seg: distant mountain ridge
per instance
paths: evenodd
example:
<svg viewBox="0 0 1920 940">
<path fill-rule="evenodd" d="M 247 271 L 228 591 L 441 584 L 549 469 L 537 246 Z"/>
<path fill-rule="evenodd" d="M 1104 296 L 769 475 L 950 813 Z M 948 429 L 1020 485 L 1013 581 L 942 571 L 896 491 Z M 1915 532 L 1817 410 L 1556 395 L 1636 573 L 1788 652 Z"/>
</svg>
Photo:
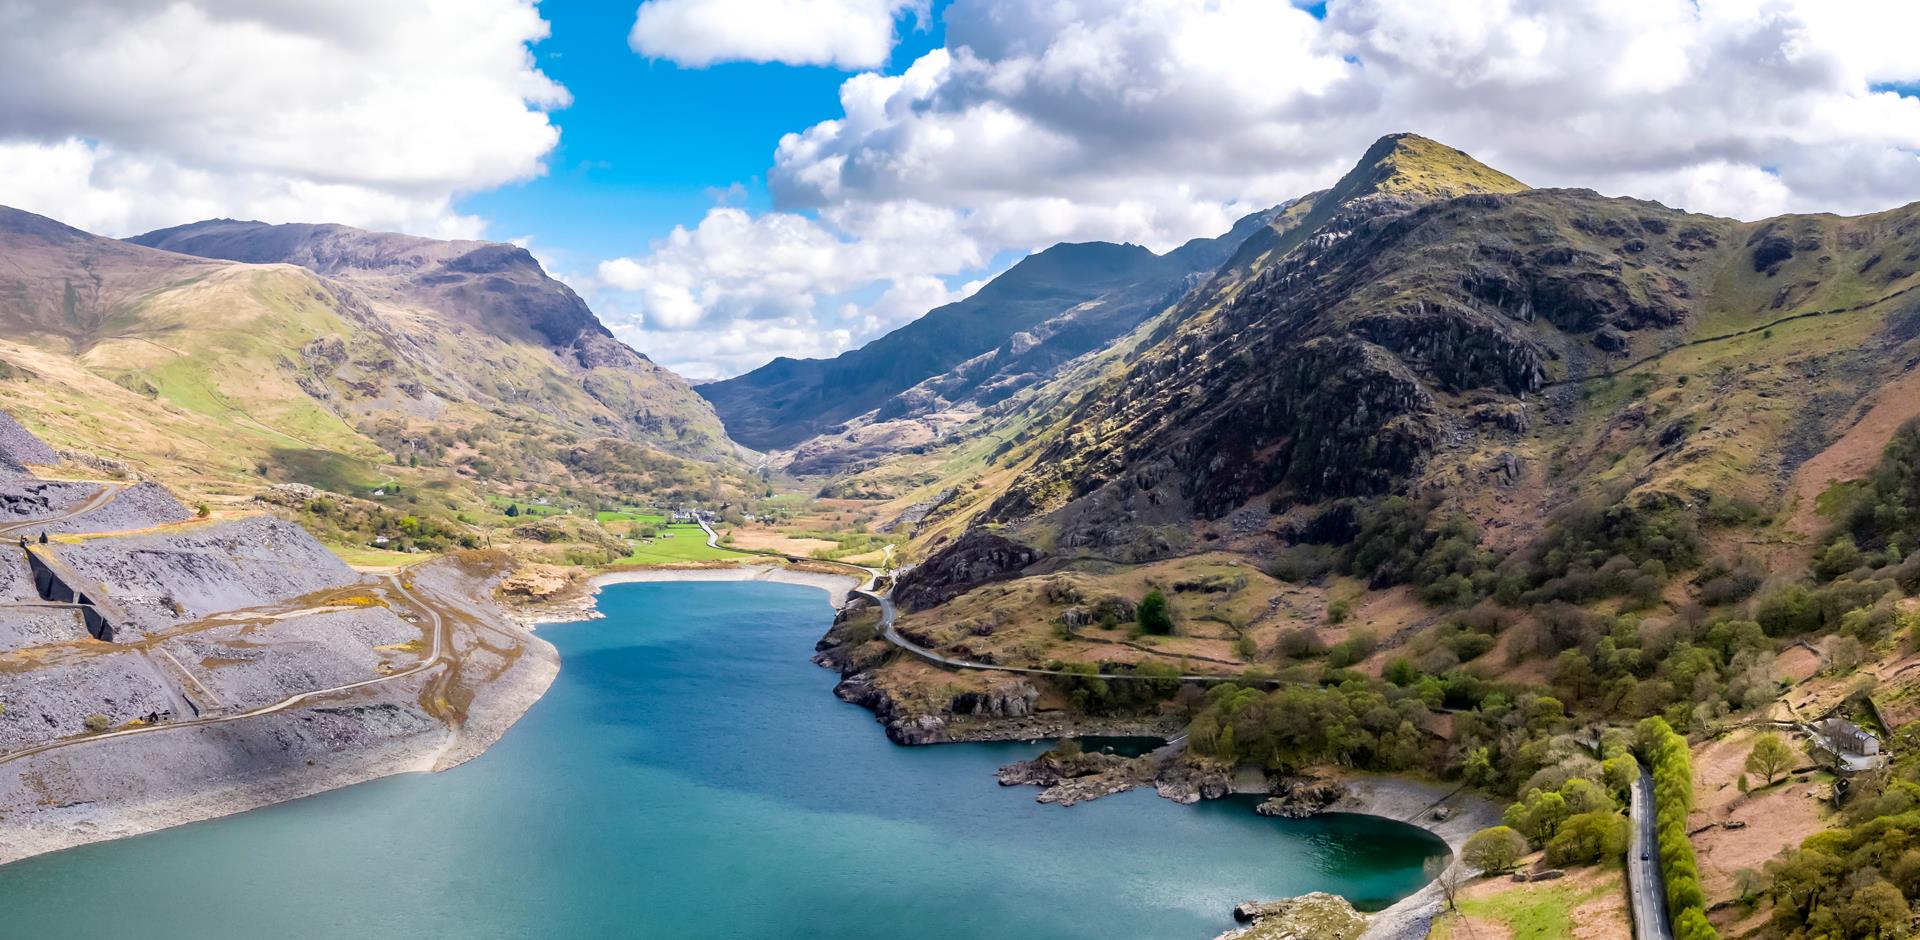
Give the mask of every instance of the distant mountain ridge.
<svg viewBox="0 0 1920 940">
<path fill-rule="evenodd" d="M 352 286 L 374 298 L 424 307 L 495 336 L 543 344 L 560 357 L 563 365 L 580 371 L 583 390 L 635 426 L 640 436 L 689 455 L 721 455 L 727 451 L 724 429 L 684 380 L 618 341 L 571 288 L 548 276 L 528 251 L 515 245 L 478 241 L 443 241 L 405 234 L 372 232 L 336 224 L 269 224 L 249 221 L 211 220 L 145 233 L 126 241 L 183 254 L 242 262 L 294 264 Z"/>
<path fill-rule="evenodd" d="M 1043 378 L 1062 363 L 1106 345 L 1172 301 L 1218 265 L 1277 210 L 1247 215 L 1222 237 L 1193 240 L 1161 256 L 1141 246 L 1099 242 L 1059 244 L 1024 259 L 965 299 L 939 308 L 861 347 L 829 360 L 777 359 L 747 374 L 695 388 L 715 406 L 734 439 L 762 450 L 789 449 L 869 415 L 876 422 L 918 417 L 958 407 L 984 408 Z M 840 465 L 828 459 L 812 472 Z"/>
<path fill-rule="evenodd" d="M 120 240 L 99 237 L 30 213 L 0 208 L 0 381 L 19 414 L 75 417 L 56 437 L 145 464 L 172 452 L 191 473 L 269 475 L 352 489 L 349 480 L 377 479 L 381 462 L 444 465 L 466 476 L 548 481 L 661 471 L 688 485 L 705 470 L 674 462 L 695 459 L 726 465 L 737 451 L 709 406 L 682 379 L 619 342 L 570 288 L 546 275 L 531 255 L 516 246 L 482 242 L 451 242 L 329 225 L 274 225 L 218 219 Z M 120 429 L 102 436 L 96 426 L 110 419 Z"/>
</svg>

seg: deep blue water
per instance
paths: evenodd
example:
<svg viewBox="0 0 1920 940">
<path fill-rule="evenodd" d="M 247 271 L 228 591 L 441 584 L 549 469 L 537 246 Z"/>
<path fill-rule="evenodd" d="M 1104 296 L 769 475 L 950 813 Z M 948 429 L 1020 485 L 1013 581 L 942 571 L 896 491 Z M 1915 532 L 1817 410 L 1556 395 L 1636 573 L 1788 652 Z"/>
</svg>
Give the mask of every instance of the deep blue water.
<svg viewBox="0 0 1920 940">
<path fill-rule="evenodd" d="M 608 619 L 544 628 L 565 662 L 553 689 L 488 754 L 444 774 L 393 777 L 254 812 L 29 860 L 0 869 L 0 938 L 272 938 L 501 937 L 576 938 L 1207 938 L 1227 927 L 1234 902 L 1328 889 L 1375 908 L 1419 887 L 1423 861 L 1444 849 L 1432 836 L 1400 824 L 1346 815 L 1291 822 L 1255 816 L 1248 798 L 1182 806 L 1136 791 L 1065 809 L 1033 803 L 1034 788 L 999 788 L 993 770 L 1043 746 L 1006 744 L 903 748 L 890 744 L 867 712 L 830 696 L 835 676 L 807 661 L 831 614 L 822 591 L 784 584 L 614 585 L 600 597 Z"/>
</svg>

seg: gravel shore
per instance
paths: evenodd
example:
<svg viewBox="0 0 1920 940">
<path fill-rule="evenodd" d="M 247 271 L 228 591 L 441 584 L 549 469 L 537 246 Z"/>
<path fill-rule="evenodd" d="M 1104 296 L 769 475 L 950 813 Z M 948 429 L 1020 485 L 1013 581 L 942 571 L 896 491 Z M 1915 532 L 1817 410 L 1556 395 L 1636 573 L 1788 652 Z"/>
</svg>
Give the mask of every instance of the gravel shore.
<svg viewBox="0 0 1920 940">
<path fill-rule="evenodd" d="M 1458 855 L 1467 838 L 1481 829 L 1501 824 L 1501 809 L 1485 798 L 1456 786 L 1400 777 L 1357 775 L 1342 779 L 1349 793 L 1327 811 L 1356 813 L 1389 818 L 1422 828 L 1442 838 L 1453 852 L 1450 868 L 1464 866 Z M 1437 883 L 1430 883 L 1419 891 L 1369 918 L 1370 924 L 1360 940 L 1419 940 L 1427 936 L 1432 919 L 1439 913 L 1445 901 Z M 1435 809 L 1444 807 L 1446 819 L 1435 819 Z"/>
</svg>

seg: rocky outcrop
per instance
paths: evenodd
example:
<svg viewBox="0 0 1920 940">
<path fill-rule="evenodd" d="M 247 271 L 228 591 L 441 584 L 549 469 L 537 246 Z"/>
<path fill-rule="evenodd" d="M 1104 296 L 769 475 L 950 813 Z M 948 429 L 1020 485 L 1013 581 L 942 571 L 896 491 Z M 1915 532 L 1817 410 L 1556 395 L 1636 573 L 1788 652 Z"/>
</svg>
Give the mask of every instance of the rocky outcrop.
<svg viewBox="0 0 1920 940">
<path fill-rule="evenodd" d="M 946 719 L 938 715 L 907 712 L 901 708 L 888 690 L 882 686 L 872 672 L 858 672 L 844 677 L 834 688 L 834 694 L 843 701 L 866 708 L 874 713 L 876 720 L 882 724 L 889 740 L 902 745 L 923 745 L 949 742 Z"/>
<path fill-rule="evenodd" d="M 983 692 L 962 692 L 953 697 L 949 710 L 954 714 L 999 718 L 1017 718 L 1030 716 L 1041 696 L 1040 691 L 1025 679 L 1016 679 L 995 686 Z"/>
<path fill-rule="evenodd" d="M 912 611 L 936 606 L 980 585 L 1009 578 L 1038 561 L 1043 556 L 1038 550 L 991 531 L 975 529 L 936 553 L 924 563 L 900 576 L 894 592 L 894 600 L 903 610 Z"/>
<path fill-rule="evenodd" d="M 1255 809 L 1261 815 L 1295 819 L 1309 817 L 1324 811 L 1346 796 L 1346 789 L 1339 781 L 1313 778 L 1281 778 L 1274 785 L 1271 796 Z"/>
<path fill-rule="evenodd" d="M 1162 767 L 1155 779 L 1156 792 L 1162 797 L 1184 804 L 1196 803 L 1203 799 L 1221 799 L 1232 792 L 1232 779 L 1230 773 L 1219 769 L 1193 764 L 1183 760 L 1174 760 Z"/>
<path fill-rule="evenodd" d="M 1045 788 L 1036 798 L 1036 802 L 1066 806 L 1132 789 L 1152 780 L 1155 762 L 1151 756 L 1129 758 L 1109 753 L 1062 753 L 1057 749 L 1032 760 L 1014 762 L 999 769 L 997 778 L 1001 786 L 1033 785 Z"/>
<path fill-rule="evenodd" d="M 1233 915 L 1236 921 L 1251 925 L 1223 933 L 1215 940 L 1355 940 L 1366 928 L 1368 920 L 1343 898 L 1324 892 L 1314 892 L 1297 898 L 1260 902 L 1246 902 L 1234 907 Z"/>
</svg>

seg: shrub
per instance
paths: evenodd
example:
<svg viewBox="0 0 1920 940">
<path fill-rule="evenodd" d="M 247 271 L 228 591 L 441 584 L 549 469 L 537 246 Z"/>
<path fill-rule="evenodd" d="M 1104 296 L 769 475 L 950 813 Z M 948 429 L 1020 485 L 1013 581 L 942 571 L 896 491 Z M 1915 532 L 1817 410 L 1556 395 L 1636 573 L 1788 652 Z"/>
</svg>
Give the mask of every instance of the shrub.
<svg viewBox="0 0 1920 940">
<path fill-rule="evenodd" d="M 110 729 L 112 724 L 111 719 L 106 714 L 95 713 L 86 716 L 83 723 L 86 730 L 91 733 L 101 733 Z"/>
<path fill-rule="evenodd" d="M 1546 859 L 1549 864 L 1559 866 L 1591 863 L 1619 857 L 1624 851 L 1627 843 L 1628 821 L 1612 810 L 1597 810 L 1571 816 L 1563 822 L 1556 833 L 1546 846 Z"/>
<path fill-rule="evenodd" d="M 1479 831 L 1469 838 L 1462 848 L 1462 860 L 1467 864 L 1485 872 L 1496 873 L 1511 870 L 1528 850 L 1525 838 L 1509 826 L 1501 825 Z"/>
<path fill-rule="evenodd" d="M 1155 587 L 1147 593 L 1137 608 L 1137 624 L 1144 633 L 1155 635 L 1168 635 L 1173 633 L 1175 625 L 1164 593 Z"/>
</svg>

